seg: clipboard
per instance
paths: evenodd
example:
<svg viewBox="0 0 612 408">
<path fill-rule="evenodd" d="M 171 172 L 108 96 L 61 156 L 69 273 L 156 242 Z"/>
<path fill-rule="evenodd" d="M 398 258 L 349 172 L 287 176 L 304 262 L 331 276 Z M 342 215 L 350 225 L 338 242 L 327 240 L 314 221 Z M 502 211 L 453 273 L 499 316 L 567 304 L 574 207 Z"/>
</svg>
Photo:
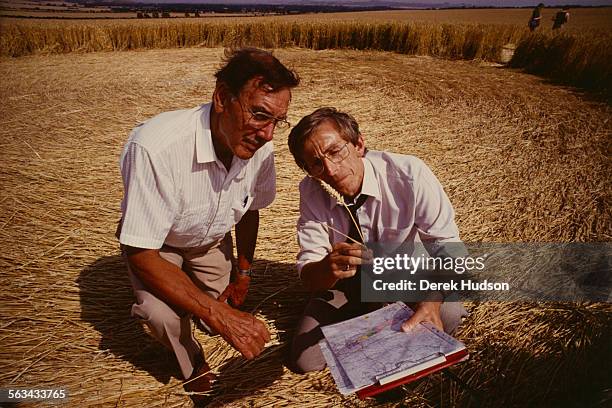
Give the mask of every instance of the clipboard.
<svg viewBox="0 0 612 408">
<path fill-rule="evenodd" d="M 356 393 L 360 399 L 375 395 L 400 385 L 408 383 L 467 359 L 469 354 L 464 344 L 428 323 L 422 323 L 419 330 L 409 333 L 400 332 L 401 324 L 414 313 L 409 307 L 399 301 L 364 315 L 322 327 L 324 338 L 318 343 L 340 393 L 346 395 Z"/>
<path fill-rule="evenodd" d="M 399 370 L 398 372 L 386 373 L 377 378 L 378 383 L 359 390 L 356 393 L 359 399 L 364 399 L 381 393 L 404 384 L 412 382 L 464 360 L 468 358 L 469 354 L 466 348 L 446 356 L 443 355 L 437 356 L 407 370 Z"/>
</svg>

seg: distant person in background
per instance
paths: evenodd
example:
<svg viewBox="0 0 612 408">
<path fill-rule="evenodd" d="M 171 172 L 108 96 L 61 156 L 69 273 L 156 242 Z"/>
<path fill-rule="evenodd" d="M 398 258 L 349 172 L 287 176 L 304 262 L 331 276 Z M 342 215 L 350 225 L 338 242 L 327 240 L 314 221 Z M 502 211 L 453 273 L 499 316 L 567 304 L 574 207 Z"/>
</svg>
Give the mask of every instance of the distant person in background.
<svg viewBox="0 0 612 408">
<path fill-rule="evenodd" d="M 568 22 L 570 17 L 569 8 L 567 7 L 563 7 L 562 10 L 557 12 L 553 18 L 553 24 L 552 29 L 555 30 L 562 28 L 562 26 Z"/>
<path fill-rule="evenodd" d="M 534 9 L 531 17 L 528 24 L 529 28 L 532 32 L 540 25 L 541 21 L 541 12 L 544 7 L 544 3 L 539 3 Z"/>
</svg>

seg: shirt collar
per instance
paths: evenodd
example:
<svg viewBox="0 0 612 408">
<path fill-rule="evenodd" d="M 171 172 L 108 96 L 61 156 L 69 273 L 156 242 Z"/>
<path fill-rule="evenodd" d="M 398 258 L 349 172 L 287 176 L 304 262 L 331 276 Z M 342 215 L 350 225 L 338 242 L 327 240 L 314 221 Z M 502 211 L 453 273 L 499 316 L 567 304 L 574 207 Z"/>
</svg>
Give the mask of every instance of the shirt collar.
<svg viewBox="0 0 612 408">
<path fill-rule="evenodd" d="M 377 199 L 381 199 L 381 193 L 380 186 L 377 180 L 374 170 L 373 166 L 370 160 L 366 158 L 362 158 L 364 165 L 364 179 L 362 185 L 361 194 L 363 194 L 374 197 Z"/>
<path fill-rule="evenodd" d="M 380 187 L 377 180 L 372 163 L 367 158 L 361 158 L 364 165 L 364 179 L 363 177 L 361 192 L 355 198 L 355 203 L 360 195 L 365 195 L 380 199 L 381 195 Z M 337 205 L 341 204 L 333 197 L 331 197 L 329 209 L 333 209 Z"/>
<path fill-rule="evenodd" d="M 212 103 L 208 103 L 197 108 L 200 113 L 196 122 L 196 130 L 195 134 L 196 142 L 196 157 L 197 163 L 212 163 L 216 162 L 219 166 L 223 168 L 223 164 L 219 161 L 214 148 L 210 123 L 210 115 L 212 107 Z M 239 178 L 244 175 L 244 169 L 249 161 L 233 156 L 229 174 L 229 178 Z"/>
<path fill-rule="evenodd" d="M 195 134 L 196 142 L 196 157 L 197 163 L 208 163 L 217 161 L 217 157 L 214 148 L 210 124 L 210 114 L 212 103 L 201 105 L 201 107 L 197 110 L 201 112 L 198 116 L 196 123 L 196 130 Z"/>
</svg>

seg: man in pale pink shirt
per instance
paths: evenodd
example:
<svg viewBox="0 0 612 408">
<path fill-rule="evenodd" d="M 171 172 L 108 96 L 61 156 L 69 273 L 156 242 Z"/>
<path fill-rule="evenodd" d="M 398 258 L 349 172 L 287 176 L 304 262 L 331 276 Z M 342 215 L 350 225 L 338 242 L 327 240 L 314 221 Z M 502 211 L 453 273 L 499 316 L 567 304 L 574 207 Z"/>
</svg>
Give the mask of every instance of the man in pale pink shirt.
<svg viewBox="0 0 612 408">
<path fill-rule="evenodd" d="M 368 151 L 354 118 L 333 108 L 321 108 L 301 120 L 292 130 L 289 137 L 289 147 L 297 164 L 309 175 L 300 182 L 300 216 L 297 227 L 300 249 L 297 266 L 302 282 L 313 294 L 300 322 L 292 345 L 292 361 L 294 369 L 301 372 L 320 370 L 326 365 L 318 344 L 322 337 L 321 326 L 348 319 L 370 311 L 372 304 L 361 303 L 358 270 L 359 266 L 370 261 L 371 254 L 363 245 L 346 240 L 351 234 L 351 219 L 346 208 L 322 188 L 317 179 L 322 180 L 343 196 L 344 201 L 355 206 L 355 217 L 360 226 L 363 242 L 392 242 L 407 243 L 422 242 L 432 257 L 439 256 L 445 243 L 460 242 L 452 206 L 439 182 L 428 167 L 416 157 L 377 151 Z M 467 313 L 460 302 L 444 302 L 444 294 L 436 293 L 435 298 L 417 303 L 415 315 L 403 324 L 402 329 L 408 331 L 425 320 L 449 333 L 453 332 Z"/>
<path fill-rule="evenodd" d="M 124 148 L 120 161 L 124 190 L 122 217 L 118 232 L 136 300 L 131 313 L 149 326 L 151 334 L 174 353 L 184 378 L 190 380 L 184 385 L 187 391 L 200 392 L 209 390 L 213 376 L 192 331 L 191 318 L 195 318 L 212 332 L 218 334 L 248 359 L 259 355 L 270 338 L 266 325 L 252 315 L 231 307 L 225 302 L 229 298 L 235 307 L 242 303 L 248 288 L 259 223 L 259 210 L 269 205 L 275 197 L 275 176 L 272 138 L 276 127 L 289 127 L 286 119 L 292 88 L 298 85 L 300 79 L 269 52 L 252 48 L 229 51 L 224 65 L 215 75 L 217 79 L 211 103 L 189 109 L 162 113 L 135 128 Z M 235 224 L 238 270 L 232 268 L 233 248 L 230 232 Z"/>
</svg>

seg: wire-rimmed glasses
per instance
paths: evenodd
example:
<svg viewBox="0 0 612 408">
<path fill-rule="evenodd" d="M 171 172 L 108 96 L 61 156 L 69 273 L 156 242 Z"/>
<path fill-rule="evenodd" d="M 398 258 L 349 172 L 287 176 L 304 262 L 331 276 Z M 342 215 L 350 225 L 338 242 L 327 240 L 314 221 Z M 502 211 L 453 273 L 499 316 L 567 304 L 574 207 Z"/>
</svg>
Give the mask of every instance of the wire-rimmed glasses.
<svg viewBox="0 0 612 408">
<path fill-rule="evenodd" d="M 247 122 L 248 125 L 258 130 L 266 127 L 273 123 L 276 128 L 284 130 L 291 128 L 291 124 L 285 119 L 278 118 L 274 116 L 264 112 L 254 112 L 249 108 L 245 108 L 239 98 L 238 100 L 240 105 L 243 112 L 247 112 L 250 116 L 249 120 Z"/>
<path fill-rule="evenodd" d="M 321 157 L 317 157 L 312 163 L 306 163 L 304 170 L 309 174 L 314 177 L 318 177 L 324 172 L 325 168 L 324 160 L 326 159 L 330 161 L 335 164 L 339 164 L 349 156 L 349 151 L 348 146 L 349 142 L 347 142 L 341 146 L 336 146 L 331 148 L 325 153 Z"/>
</svg>

